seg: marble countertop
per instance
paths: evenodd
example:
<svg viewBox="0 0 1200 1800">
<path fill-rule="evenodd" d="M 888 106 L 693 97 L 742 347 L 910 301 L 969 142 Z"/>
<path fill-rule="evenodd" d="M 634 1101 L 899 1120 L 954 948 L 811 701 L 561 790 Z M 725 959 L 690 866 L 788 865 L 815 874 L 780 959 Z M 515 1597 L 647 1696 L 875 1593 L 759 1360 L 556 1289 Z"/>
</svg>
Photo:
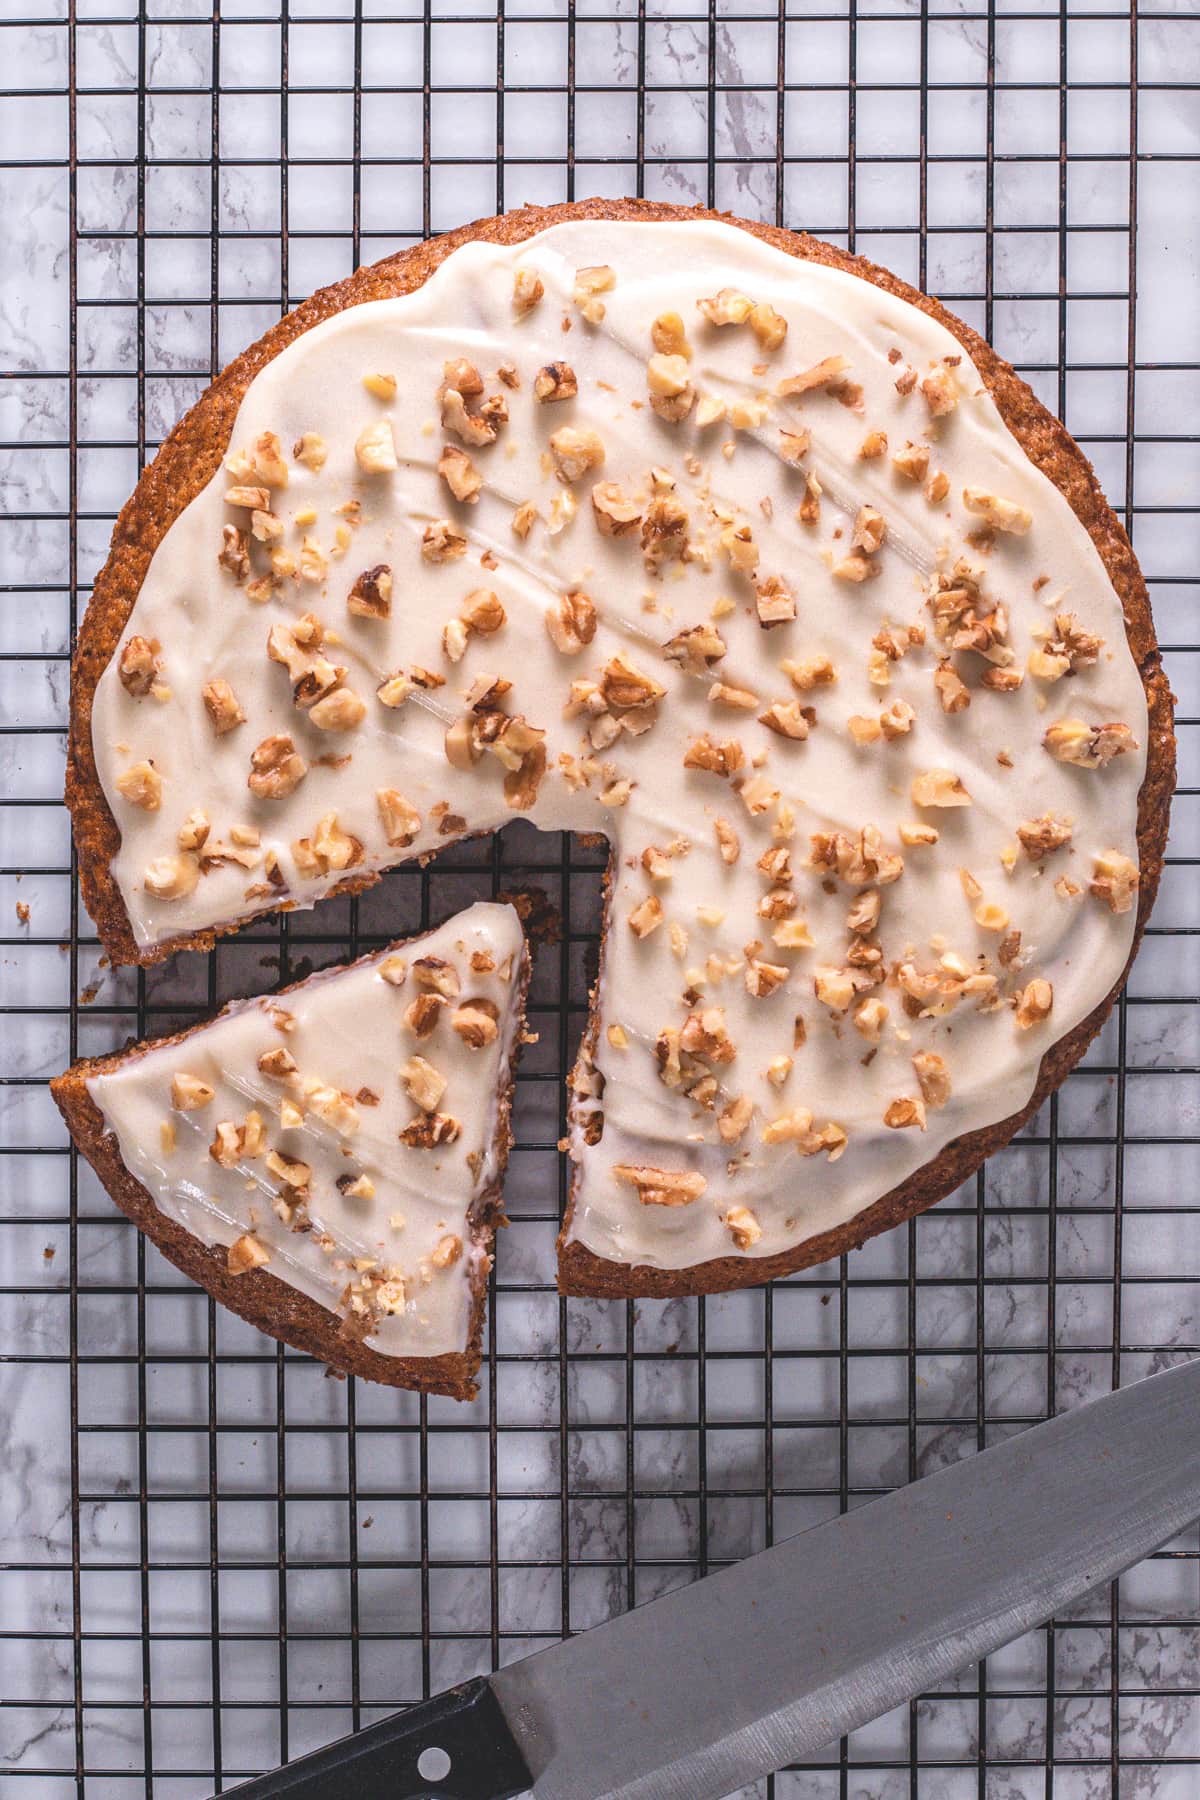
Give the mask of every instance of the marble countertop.
<svg viewBox="0 0 1200 1800">
<path fill-rule="evenodd" d="M 1131 18 L 1108 0 L 982 7 L 940 0 L 764 7 L 508 0 L 502 21 L 434 4 L 296 0 L 289 8 L 167 0 L 141 28 L 127 0 L 52 0 L 0 17 L 11 96 L 0 99 L 0 482 L 0 834 L 0 1791 L 16 1800 L 199 1796 L 437 1688 L 592 1623 L 1098 1393 L 1200 1351 L 1200 907 L 1195 606 L 1200 227 L 1196 209 L 1200 40 L 1186 0 Z M 1163 892 L 1124 1004 L 1054 1103 L 969 1186 L 910 1227 L 766 1292 L 671 1304 L 560 1302 L 553 1292 L 560 1084 L 582 1017 L 598 915 L 598 858 L 518 827 L 427 872 L 401 871 L 365 898 L 137 976 L 107 969 L 73 895 L 61 794 L 70 630 L 139 466 L 219 364 L 315 287 L 420 236 L 506 204 L 635 191 L 805 226 L 885 262 L 987 332 L 1084 443 L 1142 558 L 1180 707 L 1181 783 Z M 469 1407 L 341 1383 L 218 1310 L 143 1244 L 67 1150 L 45 1079 L 68 1061 L 345 954 L 356 936 L 403 932 L 497 888 L 542 889 L 562 936 L 539 951 L 532 999 L 542 1038 L 525 1063 L 482 1395 Z M 1192 1800 L 1200 1787 L 1200 1542 L 1194 1529 L 1163 1555 L 958 1680 L 772 1784 L 778 1800 Z"/>
</svg>

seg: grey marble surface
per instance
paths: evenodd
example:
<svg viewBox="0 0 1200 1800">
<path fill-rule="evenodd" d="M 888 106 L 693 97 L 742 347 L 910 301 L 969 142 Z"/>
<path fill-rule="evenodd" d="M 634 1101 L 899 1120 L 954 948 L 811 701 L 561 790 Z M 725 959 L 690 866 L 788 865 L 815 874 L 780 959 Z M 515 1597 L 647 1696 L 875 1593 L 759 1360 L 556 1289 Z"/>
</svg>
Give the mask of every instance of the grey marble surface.
<svg viewBox="0 0 1200 1800">
<path fill-rule="evenodd" d="M 0 127 L 0 483 L 0 794 L 0 1629 L 0 1791 L 23 1800 L 191 1796 L 644 1599 L 1067 1407 L 1200 1350 L 1197 1100 L 1200 970 L 1196 727 L 1183 724 L 1171 868 L 1125 1003 L 1052 1107 L 950 1202 L 837 1267 L 706 1304 L 559 1303 L 552 1292 L 560 1070 L 577 1030 L 597 912 L 596 859 L 518 828 L 444 872 L 399 874 L 359 904 L 234 942 L 138 977 L 105 968 L 72 893 L 61 789 L 69 632 L 139 464 L 220 363 L 316 286 L 419 235 L 516 202 L 619 192 L 715 203 L 845 240 L 944 297 L 1016 363 L 1085 443 L 1112 500 L 1130 516 L 1185 720 L 1198 714 L 1195 610 L 1198 364 L 1198 34 L 1186 0 L 1131 21 L 1111 0 L 998 6 L 885 0 L 851 19 L 843 0 L 793 6 L 783 21 L 744 0 L 706 13 L 627 0 L 509 0 L 503 21 L 405 1 L 295 0 L 285 24 L 265 5 L 172 0 L 141 31 L 126 0 L 79 0 L 73 37 L 60 0 L 8 1 Z M 337 1383 L 212 1307 L 118 1219 L 85 1167 L 74 1173 L 44 1079 L 68 1061 L 343 954 L 355 933 L 403 932 L 493 886 L 542 886 L 569 926 L 569 942 L 540 951 L 533 995 L 543 1039 L 526 1062 L 484 1389 L 466 1408 Z M 1196 1531 L 1106 1592 L 848 1744 L 773 1783 L 779 1800 L 1193 1800 L 1200 1788 L 1200 1566 Z M 1128 375 L 1131 277 L 1137 287 L 1134 379 Z M 1140 80 L 1130 181 L 1132 51 Z"/>
</svg>

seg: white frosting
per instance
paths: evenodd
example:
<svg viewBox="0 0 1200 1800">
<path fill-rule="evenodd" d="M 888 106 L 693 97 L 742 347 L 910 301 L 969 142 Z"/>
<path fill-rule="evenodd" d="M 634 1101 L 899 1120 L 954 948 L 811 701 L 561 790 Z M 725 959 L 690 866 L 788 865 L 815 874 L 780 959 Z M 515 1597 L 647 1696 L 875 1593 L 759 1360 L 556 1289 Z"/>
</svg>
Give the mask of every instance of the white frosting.
<svg viewBox="0 0 1200 1800">
<path fill-rule="evenodd" d="M 472 1207 L 497 1174 L 497 1108 L 518 1027 L 522 933 L 513 908 L 480 903 L 418 940 L 343 969 L 323 970 L 286 995 L 243 1002 L 180 1043 L 152 1047 L 88 1082 L 89 1093 L 118 1140 L 122 1160 L 165 1214 L 209 1245 L 231 1246 L 248 1233 L 266 1250 L 268 1271 L 343 1317 L 356 1312 L 348 1288 L 371 1307 L 375 1280 L 403 1281 L 403 1303 L 364 1335 L 370 1348 L 391 1356 L 431 1356 L 465 1349 L 469 1333 L 472 1275 L 487 1252 L 471 1226 Z M 287 1186 L 266 1163 L 266 1149 L 222 1167 L 209 1154 L 220 1122 L 242 1125 L 251 1110 L 262 1120 L 267 1147 L 311 1169 L 307 1203 L 283 1218 L 273 1205 Z M 411 1147 L 398 1134 L 421 1116 L 397 1072 L 416 1053 L 446 1078 L 439 1110 L 462 1126 L 456 1140 L 430 1148 Z M 441 957 L 458 975 L 462 999 L 446 1002 L 430 1035 L 418 1040 L 403 1020 L 419 988 L 413 964 L 429 956 Z M 466 998 L 489 1000 L 497 1010 L 499 1033 L 491 1043 L 472 1050 L 452 1028 L 450 1014 Z M 357 1098 L 352 1114 L 337 1119 L 313 1107 L 312 1082 Z M 211 1087 L 213 1097 L 191 1111 L 173 1104 L 173 1080 L 182 1073 Z M 282 1048 L 298 1066 L 295 1075 L 283 1079 L 259 1069 L 259 1056 Z M 374 1194 L 339 1192 L 337 1178 L 366 1176 Z M 303 1121 L 284 1127 L 280 1102 L 298 1105 Z M 472 965 L 472 956 L 491 962 L 491 970 Z"/>
<path fill-rule="evenodd" d="M 735 1251 L 727 1209 L 747 1207 L 762 1231 L 746 1254 L 771 1255 L 850 1218 L 957 1137 L 1008 1116 L 1031 1096 L 1041 1055 L 1106 995 L 1128 955 L 1134 920 L 1087 893 L 1095 855 L 1112 849 L 1136 858 L 1135 823 L 1147 732 L 1144 695 L 1115 594 L 1092 542 L 1054 486 L 1028 461 L 956 340 L 921 312 L 856 277 L 787 256 L 738 229 L 707 221 L 655 224 L 590 222 L 563 224 L 514 247 L 474 241 L 454 253 L 415 294 L 347 309 L 301 337 L 259 373 L 244 398 L 229 448 L 247 452 L 267 430 L 282 440 L 291 482 L 271 498 L 293 552 L 307 532 L 329 553 L 345 500 L 361 499 L 362 520 L 320 581 L 287 580 L 260 606 L 216 562 L 224 524 L 248 519 L 224 504 L 231 477 L 222 471 L 173 524 L 153 559 L 127 631 L 158 640 L 167 699 L 129 697 L 111 664 L 98 686 L 92 723 L 99 770 L 124 839 L 113 868 L 141 946 L 264 909 L 261 870 L 214 866 L 184 899 L 156 900 L 141 885 L 151 860 L 174 854 L 181 821 L 201 805 L 218 837 L 249 823 L 277 857 L 287 896 L 308 905 L 342 875 L 305 878 L 290 848 L 329 814 L 362 845 L 361 871 L 439 847 L 439 806 L 475 832 L 512 818 L 493 755 L 463 773 L 447 764 L 442 736 L 481 672 L 513 682 L 503 705 L 545 731 L 549 768 L 530 813 L 541 826 L 605 831 L 617 857 L 596 1061 L 604 1080 L 602 1141 L 571 1146 L 581 1165 L 571 1235 L 604 1257 L 676 1269 Z M 852 887 L 807 866 L 811 833 L 878 827 L 889 850 L 910 820 L 937 827 L 937 847 L 903 848 L 904 875 L 883 889 L 878 939 L 886 969 L 909 957 L 924 971 L 946 950 L 996 972 L 1001 1006 L 911 1018 L 893 981 L 874 991 L 890 1010 L 877 1047 L 814 997 L 814 969 L 845 964 Z M 926 602 L 933 577 L 963 555 L 985 573 L 984 600 L 1005 602 L 1015 671 L 1064 609 L 1104 643 L 1097 660 L 1063 680 L 988 691 L 981 656 L 957 655 L 971 706 L 951 715 L 939 706 L 932 675 L 943 655 Z M 770 884 L 756 869 L 780 808 L 751 817 L 732 782 L 682 767 L 687 744 L 702 733 L 739 742 L 794 812 L 793 885 L 814 946 L 779 950 L 756 906 Z M 582 719 L 562 716 L 572 679 L 597 680 L 618 651 L 667 689 L 650 731 L 619 734 L 584 785 L 565 779 L 558 758 L 586 755 Z M 495 445 L 469 451 L 486 485 L 476 505 L 455 504 L 435 468 L 444 444 L 437 397 L 445 358 L 468 357 L 511 414 Z M 368 706 L 357 730 L 321 733 L 293 703 L 287 671 L 265 653 L 269 627 L 309 612 L 338 636 L 327 652 Z M 646 404 L 651 321 L 668 310 L 684 318 L 699 393 L 766 407 L 758 426 L 664 422 Z M 593 482 L 613 481 L 644 510 L 654 465 L 669 471 L 688 516 L 692 558 L 646 569 L 637 535 L 602 536 L 588 499 Z M 655 1041 L 689 1014 L 682 992 L 699 969 L 704 1006 L 722 1006 L 735 1059 L 716 1068 L 718 1102 L 705 1110 L 660 1081 Z M 246 791 L 251 751 L 267 733 L 290 733 L 305 758 L 353 753 L 347 766 L 313 766 L 289 799 L 259 802 Z M 1127 724 L 1139 746 L 1097 770 L 1068 766 L 1042 747 L 1047 725 L 1065 717 Z M 784 577 L 797 598 L 796 620 L 762 630 L 752 582 L 729 564 L 714 507 L 752 531 L 760 576 Z M 695 303 L 732 285 L 787 319 L 787 341 L 768 353 L 748 328 L 709 325 Z M 884 1127 L 889 1103 L 918 1093 L 911 1058 L 920 1050 L 945 1058 L 953 1093 L 922 1130 Z M 442 630 L 479 586 L 500 596 L 507 622 L 452 664 L 442 652 Z M 760 1140 L 766 1122 L 801 1106 L 849 1136 L 839 1160 Z M 887 520 L 878 578 L 855 584 L 833 577 L 863 502 Z M 600 628 L 578 655 L 563 656 L 546 633 L 545 610 L 576 588 L 593 597 Z M 614 1164 L 700 1171 L 707 1190 L 686 1206 L 647 1204 Z M 687 674 L 660 650 L 674 633 L 712 618 L 728 647 L 708 679 Z M 1031 529 L 970 548 L 969 487 L 1028 509 Z M 777 383 L 833 355 L 864 393 L 858 411 L 824 391 L 778 399 Z M 596 431 L 604 463 L 567 487 L 556 474 L 547 439 L 565 425 Z M 1019 965 L 998 967 L 999 934 L 979 927 L 959 873 L 965 869 L 1022 934 Z M 1051 812 L 1072 820 L 1072 842 L 1041 862 L 1011 855 L 1018 823 Z M 394 572 L 390 619 L 351 617 L 345 600 L 357 575 L 383 562 Z M 867 678 L 872 637 L 886 623 L 928 630 L 879 688 Z M 410 848 L 388 848 L 374 800 L 380 786 L 400 789 L 424 822 Z M 974 803 L 951 811 L 915 807 L 909 784 L 931 768 L 959 775 Z M 444 676 L 446 685 L 390 711 L 374 697 L 383 676 L 416 664 Z M 875 717 L 899 699 L 916 709 L 907 735 L 858 746 L 846 731 L 851 715 Z M 386 417 L 394 435 L 397 471 L 366 477 L 355 464 L 358 434 Z M 890 460 L 908 441 L 931 446 L 930 472 L 946 471 L 950 491 L 936 504 Z M 572 298 L 576 269 L 599 264 L 616 273 L 601 322 L 588 322 Z M 816 709 L 807 741 L 791 743 L 756 722 L 762 706 L 792 699 Z M 119 772 L 143 758 L 163 777 L 162 807 L 141 812 L 117 792 Z M 214 676 L 230 681 L 248 722 L 215 738 L 200 695 Z M 959 404 L 942 418 L 901 377 L 935 370 L 952 357 Z M 770 998 L 750 997 L 739 965 L 750 939 L 789 976 Z M 1007 1003 L 1035 976 L 1053 984 L 1050 1020 L 1022 1031 Z M 465 560 L 422 561 L 422 531 L 444 517 L 469 538 Z M 555 358 L 575 369 L 578 398 L 539 406 L 533 377 Z M 824 655 L 837 667 L 837 683 L 797 694 L 779 664 Z M 732 1146 L 718 1139 L 718 1112 L 742 1093 L 754 1104 L 752 1123 Z M 520 318 L 512 302 L 514 269 L 537 270 L 546 297 Z M 711 678 L 754 692 L 755 711 L 727 710 L 707 697 Z M 661 883 L 641 867 L 643 849 L 688 841 Z M 639 941 L 626 918 L 653 891 L 665 923 Z M 303 432 L 324 439 L 329 460 L 314 474 L 290 455 Z M 781 458 L 781 430 L 811 430 L 811 450 L 796 467 Z M 736 826 L 742 855 L 731 867 L 716 854 L 715 818 Z M 796 520 L 809 470 L 824 489 L 816 525 Z M 523 542 L 513 532 L 514 509 L 530 500 L 541 515 Z M 381 370 L 396 377 L 394 400 L 374 398 L 363 378 Z M 614 774 L 634 784 L 623 808 L 599 800 Z M 870 431 L 888 434 L 888 453 L 864 460 L 859 449 Z M 763 1072 L 780 1054 L 793 1063 L 779 1088 Z M 719 982 L 703 969 L 713 953 L 736 966 Z M 497 382 L 506 361 L 520 373 L 519 392 Z M 808 1039 L 792 1047 L 797 1013 Z"/>
</svg>

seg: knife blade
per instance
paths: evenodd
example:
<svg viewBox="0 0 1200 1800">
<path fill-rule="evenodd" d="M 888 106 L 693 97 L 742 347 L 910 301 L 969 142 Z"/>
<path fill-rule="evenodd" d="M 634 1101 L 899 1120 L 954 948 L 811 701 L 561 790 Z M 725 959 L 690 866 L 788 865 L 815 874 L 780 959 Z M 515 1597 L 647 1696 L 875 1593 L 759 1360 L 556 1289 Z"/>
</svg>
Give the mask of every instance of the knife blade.
<svg viewBox="0 0 1200 1800">
<path fill-rule="evenodd" d="M 343 1800 L 353 1785 L 360 1800 L 506 1800 L 531 1786 L 537 1800 L 714 1800 L 855 1729 L 1031 1629 L 1159 1547 L 1200 1515 L 1200 1359 L 1086 1405 L 607 1623 L 443 1695 L 235 1790 L 239 1800 Z"/>
</svg>

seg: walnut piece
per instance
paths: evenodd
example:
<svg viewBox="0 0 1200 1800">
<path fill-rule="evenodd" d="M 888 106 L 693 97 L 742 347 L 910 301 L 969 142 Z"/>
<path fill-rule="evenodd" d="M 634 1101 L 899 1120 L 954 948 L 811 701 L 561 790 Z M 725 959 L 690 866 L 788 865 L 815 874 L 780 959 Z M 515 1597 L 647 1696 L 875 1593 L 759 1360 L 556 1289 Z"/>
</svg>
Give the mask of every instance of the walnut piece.
<svg viewBox="0 0 1200 1800">
<path fill-rule="evenodd" d="M 1043 978 L 1035 978 L 1018 994 L 1014 1016 L 1018 1027 L 1024 1031 L 1042 1022 L 1049 1017 L 1053 1003 L 1053 991 L 1051 983 Z"/>
<path fill-rule="evenodd" d="M 1118 756 L 1135 750 L 1139 747 L 1128 725 L 1119 721 L 1093 726 L 1078 718 L 1064 718 L 1052 724 L 1043 735 L 1043 745 L 1057 760 L 1087 769 L 1101 769 Z"/>
<path fill-rule="evenodd" d="M 917 806 L 933 808 L 952 808 L 970 806 L 972 800 L 960 777 L 951 771 L 943 768 L 936 768 L 920 773 L 913 778 L 910 791 L 913 802 Z"/>
<path fill-rule="evenodd" d="M 523 317 L 539 304 L 544 296 L 544 284 L 540 275 L 536 269 L 527 267 L 514 270 L 512 304 L 514 313 L 519 317 Z"/>
<path fill-rule="evenodd" d="M 400 1140 L 410 1147 L 421 1149 L 430 1149 L 456 1141 L 461 1134 L 461 1125 L 457 1119 L 442 1113 L 421 1114 L 399 1133 Z"/>
<path fill-rule="evenodd" d="M 153 860 L 143 871 L 143 884 L 146 891 L 156 899 L 171 901 L 186 898 L 195 890 L 199 877 L 199 863 L 194 855 L 182 854 L 177 856 L 166 855 Z"/>
<path fill-rule="evenodd" d="M 143 760 L 131 765 L 116 778 L 117 789 L 125 800 L 142 810 L 152 812 L 160 809 L 162 796 L 162 779 L 151 763 Z"/>
<path fill-rule="evenodd" d="M 1140 876 L 1137 864 L 1126 855 L 1113 848 L 1094 855 L 1094 876 L 1089 885 L 1089 892 L 1105 903 L 1115 915 L 1130 911 L 1139 886 Z"/>
<path fill-rule="evenodd" d="M 725 1215 L 725 1223 L 738 1250 L 748 1250 L 763 1236 L 762 1228 L 755 1214 L 745 1206 L 738 1205 L 728 1209 Z"/>
<path fill-rule="evenodd" d="M 578 391 L 577 377 L 569 364 L 560 361 L 549 363 L 541 368 L 534 380 L 533 389 L 536 400 L 543 405 L 574 399 Z"/>
<path fill-rule="evenodd" d="M 883 1116 L 883 1124 L 892 1129 L 903 1129 L 918 1126 L 923 1132 L 926 1128 L 926 1114 L 924 1101 L 910 1096 L 903 1096 L 891 1101 Z"/>
<path fill-rule="evenodd" d="M 646 1165 L 614 1164 L 611 1175 L 619 1182 L 634 1187 L 642 1205 L 680 1206 L 689 1204 L 700 1198 L 707 1189 L 707 1179 L 697 1171 L 679 1170 L 668 1170 Z"/>
<path fill-rule="evenodd" d="M 159 672 L 160 666 L 157 641 L 152 643 L 142 636 L 134 635 L 127 640 L 122 649 L 118 665 L 118 673 L 122 686 L 131 697 L 142 698 L 150 694 Z"/>
<path fill-rule="evenodd" d="M 948 415 L 957 408 L 959 397 L 958 386 L 952 371 L 943 364 L 929 373 L 921 382 L 920 386 L 931 416 L 936 418 Z"/>
<path fill-rule="evenodd" d="M 630 911 L 627 920 L 629 928 L 638 939 L 644 939 L 653 933 L 663 922 L 665 916 L 661 903 L 656 895 L 649 895 Z"/>
<path fill-rule="evenodd" d="M 840 355 L 831 355 L 806 370 L 779 383 L 775 391 L 779 397 L 798 398 L 810 392 L 827 387 L 839 380 L 850 365 L 848 359 Z"/>
<path fill-rule="evenodd" d="M 782 578 L 769 575 L 756 583 L 756 609 L 760 625 L 766 630 L 793 621 L 796 617 L 796 603 L 794 593 Z"/>
<path fill-rule="evenodd" d="M 415 839 L 422 828 L 422 818 L 417 809 L 395 788 L 381 788 L 376 791 L 376 801 L 386 842 L 389 846 L 407 848 Z"/>
<path fill-rule="evenodd" d="M 258 798 L 275 800 L 284 798 L 293 792 L 307 773 L 307 765 L 296 749 L 293 739 L 288 734 L 273 734 L 263 739 L 253 752 L 251 758 L 251 771 L 246 784 Z"/>
<path fill-rule="evenodd" d="M 203 686 L 202 699 L 216 735 L 221 736 L 233 730 L 245 721 L 246 716 L 234 691 L 228 681 L 222 678 L 217 678 Z"/>
<path fill-rule="evenodd" d="M 1028 509 L 1014 502 L 998 497 L 979 487 L 970 486 L 963 489 L 962 500 L 967 511 L 984 519 L 987 524 L 996 530 L 1015 535 L 1026 535 L 1033 524 L 1032 515 Z"/>
<path fill-rule="evenodd" d="M 367 426 L 360 433 L 355 443 L 355 455 L 359 468 L 364 474 L 371 475 L 390 473 L 399 468 L 391 422 L 385 418 Z"/>
<path fill-rule="evenodd" d="M 446 1090 L 447 1079 L 421 1055 L 413 1055 L 399 1068 L 399 1078 L 410 1099 L 426 1113 L 435 1112 Z"/>
<path fill-rule="evenodd" d="M 458 446 L 446 445 L 442 450 L 437 466 L 437 473 L 445 483 L 454 499 L 465 504 L 476 504 L 483 485 L 483 478 L 470 456 Z"/>
<path fill-rule="evenodd" d="M 1069 843 L 1072 837 L 1072 824 L 1067 820 L 1050 812 L 1036 819 L 1022 822 L 1016 827 L 1016 834 L 1029 860 L 1035 863 Z"/>
<path fill-rule="evenodd" d="M 171 1104 L 173 1109 L 180 1111 L 192 1111 L 201 1109 L 210 1103 L 216 1092 L 211 1085 L 200 1078 L 184 1071 L 178 1071 L 171 1079 Z"/>
<path fill-rule="evenodd" d="M 309 719 L 312 725 L 324 731 L 344 732 L 356 729 L 366 715 L 366 703 L 349 687 L 338 687 L 318 700 L 309 710 Z"/>
<path fill-rule="evenodd" d="M 935 1052 L 923 1051 L 913 1055 L 912 1061 L 923 1099 L 927 1106 L 936 1109 L 945 1105 L 951 1095 L 951 1082 L 948 1068 L 943 1058 Z"/>
<path fill-rule="evenodd" d="M 651 409 L 661 418 L 670 423 L 677 423 L 686 418 L 696 401 L 696 391 L 691 382 L 688 360 L 684 355 L 656 353 L 647 363 L 647 379 Z"/>
<path fill-rule="evenodd" d="M 599 466 L 605 459 L 604 445 L 597 432 L 589 428 L 583 429 L 567 426 L 550 435 L 549 446 L 560 479 L 567 483 L 579 480 L 591 469 Z"/>
<path fill-rule="evenodd" d="M 239 1276 L 267 1265 L 270 1261 L 270 1253 L 253 1234 L 246 1233 L 238 1237 L 227 1249 L 226 1255 L 227 1271 L 231 1276 Z"/>
<path fill-rule="evenodd" d="M 452 1029 L 469 1049 L 476 1050 L 484 1048 L 496 1041 L 499 1035 L 499 1011 L 496 1005 L 486 998 L 476 997 L 465 1000 L 452 1014 L 450 1021 Z"/>
<path fill-rule="evenodd" d="M 440 519 L 432 522 L 425 527 L 422 537 L 421 554 L 425 561 L 435 564 L 441 564 L 461 559 L 467 551 L 467 538 L 449 519 Z"/>
<path fill-rule="evenodd" d="M 568 656 L 578 654 L 594 637 L 597 626 L 597 617 L 594 603 L 586 593 L 576 590 L 562 595 L 555 606 L 547 608 L 544 616 L 547 630 L 552 642 L 560 653 Z"/>
</svg>

